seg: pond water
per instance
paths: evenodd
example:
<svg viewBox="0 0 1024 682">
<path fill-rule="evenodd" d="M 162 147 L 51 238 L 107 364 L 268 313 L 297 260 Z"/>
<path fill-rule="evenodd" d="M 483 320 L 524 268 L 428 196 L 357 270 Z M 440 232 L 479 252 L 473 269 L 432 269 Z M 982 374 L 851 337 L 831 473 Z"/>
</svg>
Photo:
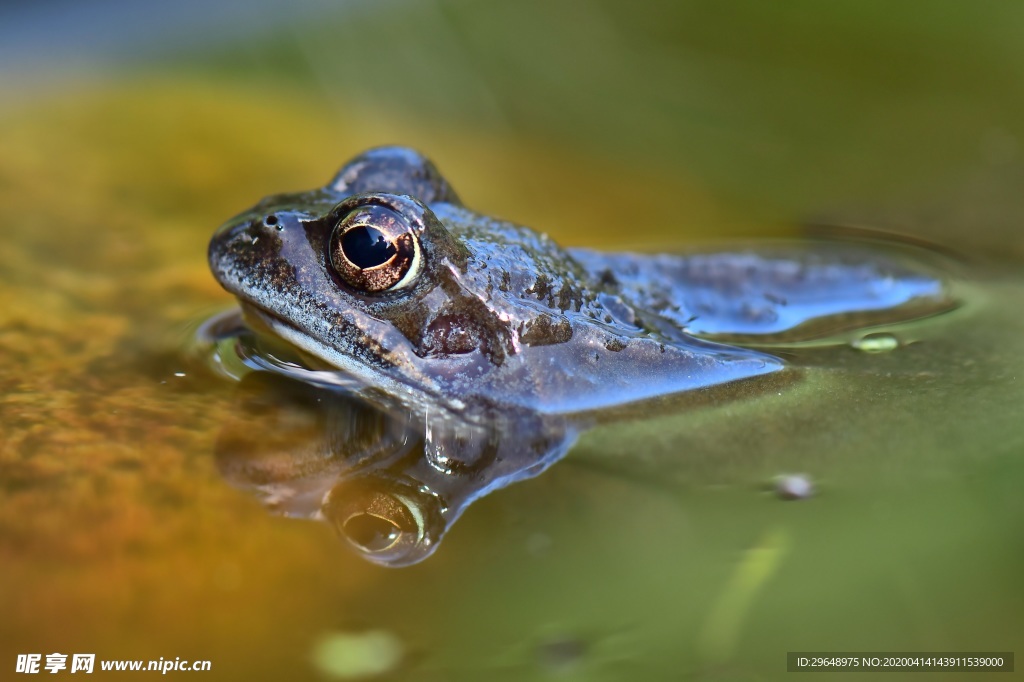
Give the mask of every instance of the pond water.
<svg viewBox="0 0 1024 682">
<path fill-rule="evenodd" d="M 786 651 L 1013 651 L 1024 641 L 1024 432 L 1018 415 L 1024 400 L 1024 257 L 1013 133 L 981 125 L 985 116 L 962 103 L 957 118 L 911 134 L 890 177 L 925 168 L 932 139 L 960 126 L 988 141 L 975 164 L 956 142 L 952 161 L 936 150 L 928 186 L 952 188 L 915 199 L 911 181 L 889 191 L 868 171 L 914 112 L 898 111 L 876 134 L 845 174 L 827 181 L 801 167 L 772 174 L 710 159 L 708 140 L 694 147 L 693 167 L 650 152 L 615 153 L 516 127 L 465 126 L 437 108 L 425 121 L 370 106 L 330 107 L 300 86 L 255 84 L 186 70 L 153 70 L 5 106 L 0 119 L 0 203 L 8 222 L 0 260 L 0 655 L 6 666 L 20 653 L 96 653 L 99 659 L 203 659 L 212 661 L 211 679 L 348 679 L 771 679 L 784 676 Z M 840 345 L 804 345 L 779 351 L 794 368 L 784 381 L 766 377 L 755 389 L 641 411 L 586 431 L 567 456 L 542 474 L 476 501 L 429 560 L 400 570 L 369 564 L 340 542 L 329 525 L 268 514 L 258 500 L 228 483 L 216 453 L 226 427 L 272 440 L 288 415 L 240 411 L 238 386 L 197 363 L 187 350 L 199 323 L 234 304 L 207 271 L 206 247 L 216 225 L 266 194 L 321 185 L 348 157 L 371 145 L 398 141 L 424 149 L 445 171 L 469 206 L 544 230 L 561 243 L 611 249 L 678 249 L 706 239 L 794 236 L 799 220 L 820 215 L 907 232 L 951 249 L 965 305 L 941 317 L 871 330 Z M 708 134 L 746 130 L 755 157 L 792 132 L 795 159 L 807 165 L 822 132 L 750 126 L 744 117 Z M 772 489 L 776 476 L 805 474 L 815 487 L 811 498 L 784 502 Z M 671 144 L 684 148 L 707 123 L 691 116 Z M 995 83 L 978 87 L 980 101 L 1019 106 L 1018 92 L 998 99 Z M 941 87 L 921 82 L 910 99 L 918 112 Z M 624 229 L 616 218 L 621 200 L 644 230 Z M 872 102 L 895 97 L 887 85 L 859 91 Z M 951 66 L 950 82 L 966 91 L 967 73 Z M 742 73 L 723 56 L 718 74 Z M 848 143 L 820 143 L 842 158 Z M 822 102 L 796 92 L 794 107 Z M 755 35 L 753 9 L 739 26 Z"/>
</svg>

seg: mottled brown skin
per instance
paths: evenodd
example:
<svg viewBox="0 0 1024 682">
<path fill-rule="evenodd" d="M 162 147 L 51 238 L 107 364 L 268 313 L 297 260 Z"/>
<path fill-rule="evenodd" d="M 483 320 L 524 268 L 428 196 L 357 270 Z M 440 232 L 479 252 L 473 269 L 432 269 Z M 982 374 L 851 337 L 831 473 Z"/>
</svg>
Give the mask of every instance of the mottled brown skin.
<svg viewBox="0 0 1024 682">
<path fill-rule="evenodd" d="M 772 371 L 780 366 L 776 360 L 750 351 L 722 348 L 693 339 L 673 326 L 621 301 L 612 286 L 601 282 L 543 234 L 465 210 L 430 163 L 408 150 L 374 150 L 347 165 L 327 187 L 306 194 L 272 197 L 218 231 L 210 247 L 211 266 L 220 283 L 242 299 L 248 312 L 292 343 L 371 384 L 413 401 L 440 401 L 458 405 L 519 406 L 549 412 L 577 411 Z M 368 202 L 386 206 L 414 222 L 423 268 L 411 285 L 399 291 L 365 292 L 342 280 L 328 253 L 333 228 L 348 212 Z"/>
<path fill-rule="evenodd" d="M 738 340 L 755 347 L 761 339 L 797 341 L 836 327 L 828 322 L 851 319 L 870 324 L 928 314 L 951 305 L 943 281 L 924 266 L 865 249 L 805 246 L 679 256 L 612 254 L 563 249 L 542 234 L 468 210 L 429 160 L 406 148 L 379 148 L 355 158 L 326 187 L 305 193 L 272 196 L 218 230 L 210 245 L 210 264 L 219 282 L 243 301 L 247 313 L 292 343 L 333 366 L 412 403 L 444 403 L 457 409 L 516 406 L 553 414 L 579 413 L 778 371 L 783 363 L 770 355 L 706 340 Z M 383 265 L 362 275 L 339 259 L 337 226 L 354 213 L 369 208 L 394 217 L 380 227 L 406 260 L 411 249 L 418 249 L 411 281 L 395 289 L 369 290 L 400 278 Z M 395 241 L 394 225 L 400 223 L 409 230 Z"/>
<path fill-rule="evenodd" d="M 237 484 L 258 489 L 286 513 L 327 519 L 368 558 L 388 566 L 419 562 L 434 550 L 446 529 L 472 501 L 503 485 L 536 475 L 567 451 L 577 431 L 595 411 L 776 372 L 784 363 L 769 354 L 712 341 L 796 342 L 832 331 L 935 313 L 953 304 L 944 284 L 926 265 L 878 250 L 819 244 L 679 256 L 600 253 L 562 249 L 543 234 L 467 210 L 432 164 L 414 151 L 382 147 L 355 158 L 322 190 L 271 197 L 218 230 L 210 245 L 210 264 L 220 284 L 239 297 L 251 323 L 282 338 L 370 391 L 335 391 L 321 373 L 285 363 L 266 365 L 307 384 L 317 398 L 304 400 L 323 432 L 295 439 L 295 468 L 280 467 L 270 479 L 252 454 L 261 445 L 228 439 L 217 449 L 226 474 Z M 376 419 L 387 425 L 382 440 L 366 443 L 351 430 Z M 269 462 L 281 467 L 280 446 L 272 447 Z M 279 401 L 299 389 L 278 391 Z M 256 337 L 242 329 L 239 342 Z"/>
</svg>

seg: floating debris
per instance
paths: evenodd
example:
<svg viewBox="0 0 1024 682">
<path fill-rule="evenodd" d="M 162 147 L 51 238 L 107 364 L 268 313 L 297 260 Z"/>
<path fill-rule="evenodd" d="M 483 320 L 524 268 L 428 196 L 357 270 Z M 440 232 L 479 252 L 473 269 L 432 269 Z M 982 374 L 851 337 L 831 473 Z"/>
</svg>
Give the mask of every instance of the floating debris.
<svg viewBox="0 0 1024 682">
<path fill-rule="evenodd" d="M 774 491 L 779 498 L 786 500 L 797 500 L 806 499 L 814 495 L 815 491 L 815 487 L 810 477 L 804 474 L 785 474 L 776 477 L 773 482 L 773 487 Z"/>
<path fill-rule="evenodd" d="M 332 677 L 342 679 L 353 679 L 377 676 L 394 671 L 401 661 L 403 653 L 401 643 L 394 634 L 381 630 L 371 630 L 359 633 L 343 632 L 325 633 L 314 645 L 312 653 L 312 662 L 318 670 Z"/>
<path fill-rule="evenodd" d="M 568 636 L 558 636 L 539 643 L 537 651 L 538 657 L 542 665 L 546 668 L 553 671 L 564 671 L 575 666 L 580 663 L 587 653 L 588 647 L 587 643 L 578 637 Z"/>
</svg>

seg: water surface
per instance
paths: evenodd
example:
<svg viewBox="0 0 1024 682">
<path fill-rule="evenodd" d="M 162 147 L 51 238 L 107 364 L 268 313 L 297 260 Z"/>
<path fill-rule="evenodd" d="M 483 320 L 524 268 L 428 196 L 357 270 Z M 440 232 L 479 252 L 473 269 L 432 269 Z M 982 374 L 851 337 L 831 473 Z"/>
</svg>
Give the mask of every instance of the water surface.
<svg viewBox="0 0 1024 682">
<path fill-rule="evenodd" d="M 29 652 L 96 652 L 101 658 L 209 658 L 215 679 L 323 678 L 352 652 L 374 652 L 379 674 L 392 679 L 772 679 L 782 676 L 788 650 L 1020 650 L 1023 632 L 1024 432 L 1019 422 L 1024 376 L 1020 212 L 1009 186 L 1021 171 L 1012 154 L 942 166 L 941 193 L 918 197 L 874 192 L 867 170 L 880 168 L 900 124 L 884 128 L 850 174 L 801 185 L 813 135 L 752 127 L 747 138 L 725 135 L 749 119 L 725 124 L 719 140 L 735 153 L 717 165 L 702 145 L 691 165 L 612 154 L 607 149 L 504 130 L 324 106 L 322 97 L 280 84 L 269 99 L 265 87 L 223 78 L 163 73 L 5 107 L 0 132 L 0 200 L 7 222 L 0 266 L 0 590 L 2 659 Z M 322 184 L 345 158 L 383 141 L 411 144 L 433 156 L 472 207 L 543 229 L 562 243 L 603 248 L 673 247 L 735 235 L 794 236 L 800 220 L 821 213 L 892 227 L 947 245 L 964 260 L 960 281 L 968 305 L 940 319 L 874 330 L 898 341 L 873 353 L 845 344 L 785 349 L 799 376 L 743 395 L 643 412 L 589 431 L 565 459 L 544 474 L 476 502 L 429 561 L 401 571 L 372 566 L 350 552 L 327 525 L 271 516 L 253 497 L 226 484 L 213 452 L 225 425 L 252 418 L 238 412 L 234 385 L 204 371 L 182 350 L 198 322 L 233 303 L 207 272 L 205 248 L 214 226 L 263 195 Z M 800 162 L 777 178 L 740 164 L 740 141 L 794 139 Z M 772 476 L 805 472 L 818 488 L 812 499 L 785 503 L 769 491 Z M 900 172 L 924 168 L 931 134 L 920 129 L 901 151 Z M 964 103 L 960 124 L 944 118 L 935 128 L 981 130 L 986 116 Z M 868 90 L 878 122 L 898 95 L 889 85 Z M 623 229 L 616 208 L 625 197 L 643 230 Z M 698 139 L 701 126 L 686 118 L 676 148 Z M 251 432 L 273 434 L 275 425 L 255 417 Z M 931 101 L 923 83 L 913 111 Z M 743 148 L 761 160 L 775 157 L 756 146 Z M 949 82 L 963 86 L 964 72 L 953 69 Z"/>
</svg>

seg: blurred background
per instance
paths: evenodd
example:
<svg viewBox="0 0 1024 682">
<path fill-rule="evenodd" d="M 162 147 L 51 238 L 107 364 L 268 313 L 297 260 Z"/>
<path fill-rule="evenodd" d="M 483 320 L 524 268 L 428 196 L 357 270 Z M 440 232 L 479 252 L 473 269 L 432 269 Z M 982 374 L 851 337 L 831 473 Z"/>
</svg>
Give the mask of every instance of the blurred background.
<svg viewBox="0 0 1024 682">
<path fill-rule="evenodd" d="M 101 658 L 209 658 L 212 679 L 550 679 L 772 679 L 783 676 L 786 650 L 1012 650 L 1024 636 L 1024 542 L 1021 324 L 1024 198 L 1024 4 L 905 1 L 682 2 L 414 0 L 184 0 L 176 2 L 25 0 L 0 4 L 0 204 L 6 219 L 0 283 L 0 669 L 21 653 L 94 652 Z M 275 518 L 221 480 L 211 454 L 221 425 L 237 416 L 231 387 L 193 370 L 184 349 L 198 322 L 233 303 L 207 272 L 205 248 L 217 224 L 268 194 L 321 186 L 349 157 L 379 143 L 414 145 L 434 160 L 470 207 L 545 231 L 562 244 L 675 251 L 697 242 L 797 235 L 808 220 L 863 225 L 937 243 L 970 263 L 960 287 L 970 305 L 936 328 L 901 330 L 915 351 L 867 357 L 848 350 L 807 356 L 804 380 L 774 401 L 752 399 L 598 430 L 544 476 L 489 497 L 470 509 L 437 555 L 421 566 L 395 571 L 370 566 L 345 552 L 325 526 Z M 820 498 L 786 505 L 759 490 L 770 476 L 794 469 L 823 482 Z"/>
<path fill-rule="evenodd" d="M 671 228 L 708 231 L 707 221 L 786 222 L 823 213 L 884 212 L 904 230 L 943 230 L 957 240 L 957 230 L 931 222 L 973 222 L 972 240 L 1004 251 L 1006 229 L 1000 214 L 1016 206 L 1022 100 L 1021 8 L 1015 3 L 991 3 L 983 9 L 956 2 L 883 2 L 787 3 L 779 8 L 756 2 L 627 3 L 608 1 L 489 3 L 468 0 L 429 1 L 183 2 L 170 5 L 111 1 L 84 3 L 54 1 L 5 3 L 0 31 L 0 76 L 6 88 L 5 109 L 35 96 L 85 106 L 89 95 L 116 82 L 141 101 L 158 85 L 183 87 L 177 98 L 164 87 L 162 134 L 185 134 L 183 128 L 228 117 L 259 147 L 305 145 L 302 168 L 323 177 L 353 151 L 384 140 L 419 145 L 464 183 L 481 182 L 480 197 L 523 220 L 544 218 L 543 211 L 586 212 L 589 229 L 613 237 L 623 228 L 612 217 L 616 197 L 629 198 L 630 182 L 686 198 Z M 642 217 L 667 218 L 654 193 L 631 202 Z M 122 135 L 155 133 L 157 121 L 138 115 Z M 585 193 L 590 183 L 621 187 L 619 195 Z M 589 182 L 574 180 L 581 166 L 597 177 Z M 253 196 L 268 188 L 249 185 Z"/>
</svg>

